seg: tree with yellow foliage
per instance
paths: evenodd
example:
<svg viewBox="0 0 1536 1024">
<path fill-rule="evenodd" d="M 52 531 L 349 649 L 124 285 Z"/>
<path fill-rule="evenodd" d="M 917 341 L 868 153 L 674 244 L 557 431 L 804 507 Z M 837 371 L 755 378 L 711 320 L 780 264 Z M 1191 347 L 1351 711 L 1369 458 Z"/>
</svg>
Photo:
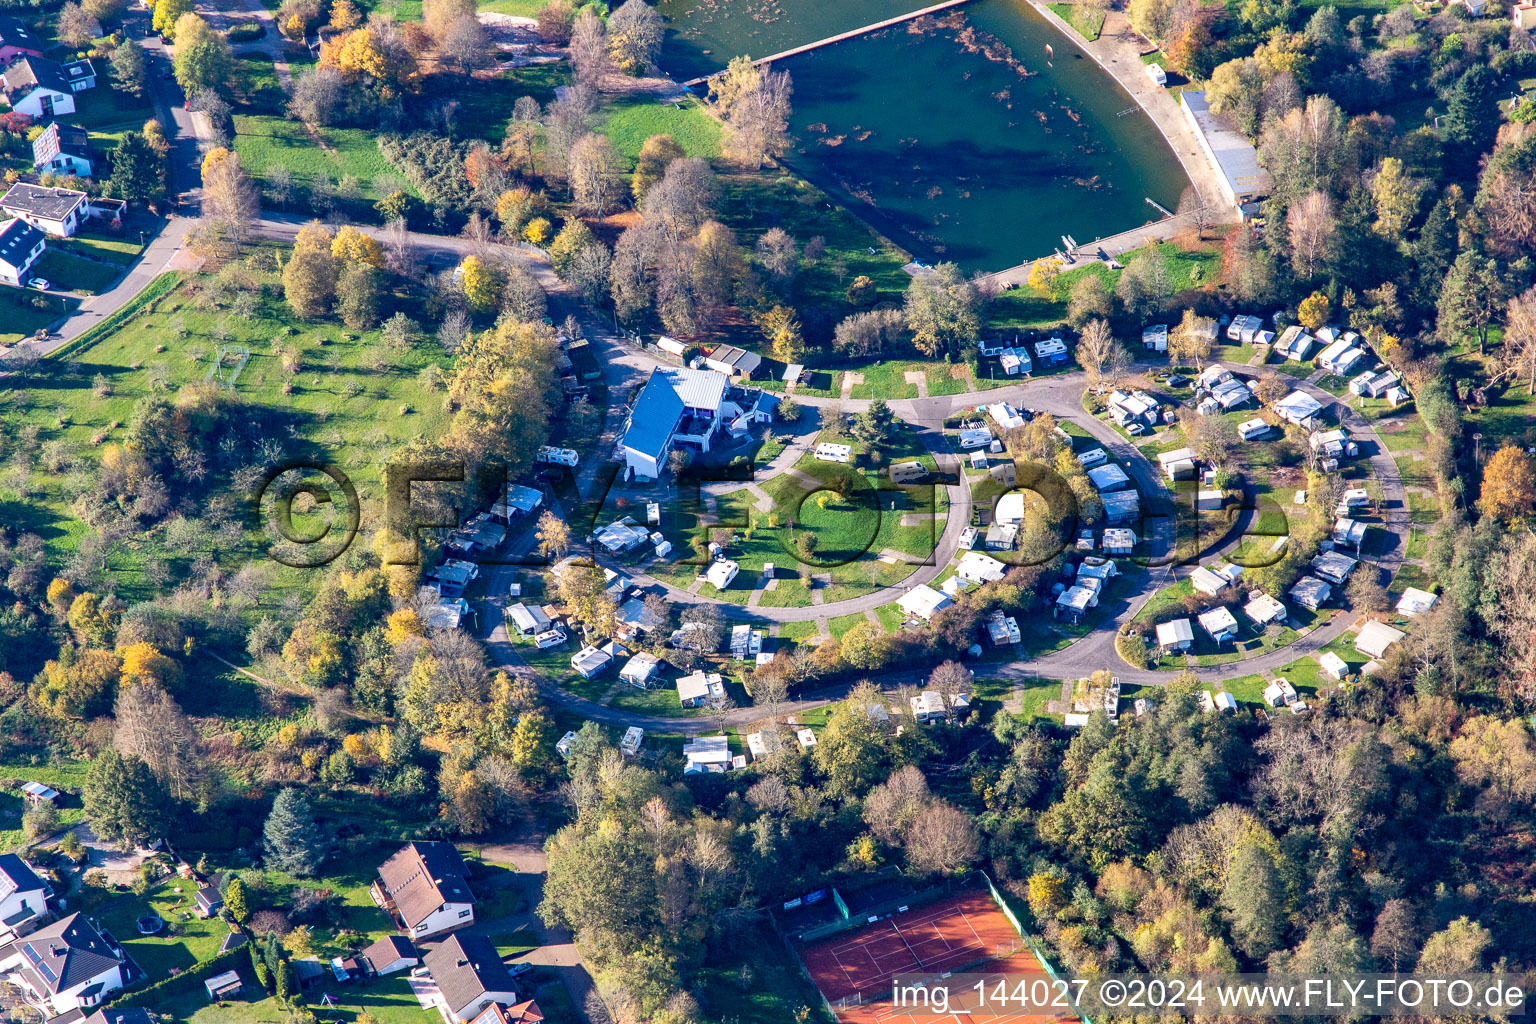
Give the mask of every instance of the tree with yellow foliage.
<svg viewBox="0 0 1536 1024">
<path fill-rule="evenodd" d="M 350 0 L 334 0 L 331 8 L 330 27 L 338 31 L 346 32 L 357 28 L 362 22 L 362 16 L 358 7 Z"/>
<path fill-rule="evenodd" d="M 70 581 L 62 577 L 56 577 L 49 583 L 46 593 L 48 604 L 61 619 L 66 615 L 71 604 L 77 595 Z"/>
<path fill-rule="evenodd" d="M 122 683 L 126 685 L 136 681 L 155 685 L 167 690 L 174 690 L 182 681 L 182 670 L 179 664 L 147 642 L 139 642 L 120 649 Z"/>
<path fill-rule="evenodd" d="M 66 617 L 67 624 L 80 642 L 94 646 L 104 647 L 109 646 L 121 613 L 114 605 L 104 603 L 96 593 L 87 591 L 74 598 L 69 607 Z"/>
<path fill-rule="evenodd" d="M 320 221 L 313 221 L 299 229 L 291 255 L 283 269 L 284 296 L 296 314 L 305 317 L 320 316 L 327 310 L 335 292 L 338 272 L 336 259 L 332 254 L 332 234 Z"/>
<path fill-rule="evenodd" d="M 472 336 L 460 347 L 448 385 L 449 397 L 458 408 L 445 441 L 447 447 L 472 464 L 493 457 L 504 463 L 512 476 L 528 468 L 538 447 L 547 441 L 553 401 L 559 395 L 554 360 L 559 347 L 552 328 L 546 325 L 506 320 L 493 329 Z"/>
<path fill-rule="evenodd" d="M 474 312 L 489 312 L 497 305 L 503 283 L 501 275 L 496 268 L 477 256 L 471 255 L 466 257 L 461 265 L 461 285 L 466 301 Z"/>
<path fill-rule="evenodd" d="M 392 613 L 386 622 L 385 635 L 392 647 L 399 647 L 425 634 L 419 617 L 413 609 L 403 608 Z"/>
<path fill-rule="evenodd" d="M 359 228 L 350 225 L 340 227 L 331 243 L 331 254 L 338 260 L 344 262 L 360 262 L 381 269 L 385 266 L 386 258 L 384 247 L 379 241 L 362 232 Z"/>
<path fill-rule="evenodd" d="M 322 44 L 320 64 L 327 67 L 334 67 L 351 80 L 361 77 L 371 79 L 391 89 L 400 85 L 410 75 L 410 69 L 403 66 L 400 53 L 385 47 L 371 29 L 363 27 L 344 34 Z"/>
<path fill-rule="evenodd" d="M 1310 330 L 1319 329 L 1327 323 L 1331 305 L 1327 296 L 1318 290 L 1301 301 L 1298 307 L 1298 319 L 1302 326 Z"/>
<path fill-rule="evenodd" d="M 1054 257 L 1037 260 L 1031 269 L 1027 282 L 1029 287 L 1036 291 L 1053 298 L 1056 292 L 1056 282 L 1062 270 L 1062 261 Z"/>
<path fill-rule="evenodd" d="M 158 0 L 153 4 L 152 23 L 152 30 L 167 38 L 174 39 L 175 27 L 182 15 L 192 13 L 195 8 L 190 0 Z"/>
<path fill-rule="evenodd" d="M 1532 483 L 1536 475 L 1536 463 L 1519 447 L 1507 445 L 1495 452 L 1485 464 L 1478 506 L 1485 515 L 1507 520 L 1529 515 L 1536 510 L 1536 484 Z"/>
</svg>

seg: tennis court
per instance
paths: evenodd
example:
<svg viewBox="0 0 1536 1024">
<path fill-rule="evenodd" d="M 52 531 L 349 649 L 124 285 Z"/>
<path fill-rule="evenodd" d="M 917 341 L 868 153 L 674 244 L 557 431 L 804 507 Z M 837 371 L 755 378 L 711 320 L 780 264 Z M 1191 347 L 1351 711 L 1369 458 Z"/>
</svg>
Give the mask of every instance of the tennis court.
<svg viewBox="0 0 1536 1024">
<path fill-rule="evenodd" d="M 811 978 L 826 1000 L 833 1005 L 852 996 L 867 998 L 889 994 L 891 979 L 900 974 L 956 971 L 1015 952 L 1022 945 L 1020 936 L 986 892 L 973 890 L 898 914 L 852 932 L 845 932 L 797 950 Z"/>
<path fill-rule="evenodd" d="M 879 999 L 836 1009 L 836 1015 L 841 1024 L 1047 1024 L 1051 1022 L 1075 1020 L 1075 1015 L 1068 1012 L 1035 1013 L 1013 1012 L 981 1012 L 967 1007 L 976 996 L 962 984 L 952 996 L 967 996 L 964 1003 L 951 1003 L 950 1012 L 943 1014 L 911 1008 L 898 1009 L 890 1002 L 889 993 Z M 976 970 L 989 974 L 1026 977 L 1036 976 L 1045 980 L 1047 975 L 1034 955 L 1025 948 L 1013 954 L 976 966 Z M 1050 999 L 1054 997 L 1055 989 L 1044 989 L 1039 998 Z"/>
</svg>

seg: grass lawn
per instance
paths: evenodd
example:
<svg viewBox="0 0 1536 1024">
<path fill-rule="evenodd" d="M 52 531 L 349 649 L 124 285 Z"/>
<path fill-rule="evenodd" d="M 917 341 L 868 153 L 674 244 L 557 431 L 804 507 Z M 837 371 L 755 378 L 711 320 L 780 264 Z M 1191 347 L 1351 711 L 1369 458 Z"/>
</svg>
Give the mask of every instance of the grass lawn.
<svg viewBox="0 0 1536 1024">
<path fill-rule="evenodd" d="M 650 97 L 626 97 L 613 100 L 599 112 L 597 130 L 611 139 L 621 152 L 632 162 L 637 158 L 643 144 L 651 136 L 663 134 L 670 135 L 690 157 L 716 158 L 720 152 L 721 126 L 696 99 L 690 98 L 679 104 L 661 103 Z"/>
<path fill-rule="evenodd" d="M 99 919 L 145 972 L 150 982 L 158 981 L 215 955 L 230 929 L 222 919 L 201 919 L 193 913 L 196 885 L 189 879 L 172 879 L 161 883 L 143 896 L 121 899 L 100 911 Z M 156 912 L 167 925 L 157 934 L 145 936 L 138 933 L 136 921 Z"/>
<path fill-rule="evenodd" d="M 232 106 L 237 113 L 268 115 L 282 115 L 288 99 L 275 74 L 272 58 L 265 53 L 248 52 L 235 55 Z"/>
<path fill-rule="evenodd" d="M 49 248 L 34 266 L 35 273 L 47 279 L 55 288 L 66 288 L 82 294 L 96 294 L 106 290 L 115 282 L 122 272 L 120 267 L 106 265 L 74 255 L 57 248 Z"/>
<path fill-rule="evenodd" d="M 419 378 L 424 367 L 445 365 L 446 357 L 430 339 L 400 353 L 383 353 L 378 331 L 352 332 L 331 321 L 298 321 L 275 294 L 258 299 L 251 320 L 243 320 L 225 308 L 201 309 L 183 288 L 174 288 L 147 303 L 138 316 L 58 358 L 43 361 L 0 411 L 6 436 L 35 427 L 41 443 L 58 441 L 78 459 L 96 459 L 106 444 L 123 441 L 137 404 L 153 394 L 174 398 L 183 385 L 204 381 L 224 331 L 231 342 L 248 345 L 250 355 L 236 386 L 243 428 L 233 451 L 214 453 L 210 486 L 228 487 L 233 469 L 257 460 L 262 444 L 286 457 L 323 455 L 326 461 L 345 467 L 366 505 L 380 496 L 375 492 L 387 454 L 418 435 L 438 436 L 446 420 L 441 396 Z M 66 476 L 38 464 L 19 483 L 13 476 L 0 491 L 11 525 L 40 534 L 56 556 L 74 549 L 87 527 L 67 509 Z M 108 559 L 123 597 L 161 589 L 144 575 L 147 561 L 161 558 L 173 570 L 203 551 L 243 563 L 266 535 L 235 533 L 237 541 L 205 539 L 188 551 L 166 548 L 162 531 L 155 528 Z M 314 585 L 314 573 L 272 566 L 271 586 L 306 591 Z M 283 349 L 295 350 L 300 368 L 290 377 L 282 365 Z"/>
<path fill-rule="evenodd" d="M 437 1011 L 423 1009 L 407 984 L 405 971 L 382 978 L 377 978 L 361 983 L 326 988 L 335 1002 L 335 1012 L 327 1014 L 322 1007 L 320 1017 L 344 1024 L 355 1021 L 359 1013 L 366 1010 L 382 1024 L 437 1024 L 443 1019 Z M 275 997 L 253 999 L 245 996 L 216 1005 L 209 1005 L 205 994 L 200 987 L 191 992 L 165 1001 L 151 1008 L 170 1013 L 175 1020 L 195 1024 L 270 1024 L 286 1019 L 286 1012 Z M 247 978 L 247 993 L 259 993 L 252 979 Z"/>
<path fill-rule="evenodd" d="M 1048 4 L 1049 9 L 1063 19 L 1077 32 L 1088 41 L 1095 41 L 1101 33 L 1105 17 L 1105 12 L 1091 10 L 1081 3 L 1056 2 Z"/>
<path fill-rule="evenodd" d="M 8 287 L 0 286 L 0 344 L 8 345 L 24 338 L 30 337 L 39 329 L 45 328 L 78 304 L 76 299 Z"/>
<path fill-rule="evenodd" d="M 80 799 L 76 792 L 84 785 L 87 769 L 86 763 L 60 760 L 46 765 L 0 764 L 0 780 L 12 781 L 17 785 L 23 781 L 39 781 L 64 793 L 59 811 L 59 821 L 61 829 L 84 820 L 84 814 Z M 9 788 L 0 791 L 0 851 L 12 851 L 30 842 L 20 825 L 27 806 L 17 789 Z"/>
<path fill-rule="evenodd" d="M 681 708 L 676 687 L 669 682 L 652 689 L 642 690 L 627 683 L 621 683 L 609 706 L 648 715 L 665 717 L 680 716 L 694 716 L 703 717 L 710 712 L 704 708 Z M 613 677 L 607 681 L 613 683 Z"/>
<path fill-rule="evenodd" d="M 463 132 L 497 144 L 503 140 L 517 98 L 527 94 L 544 106 L 553 100 L 556 87 L 569 81 L 569 71 L 564 63 L 500 69 L 494 72 L 482 72 L 467 80 L 455 71 L 441 70 L 423 80 L 416 102 L 436 102 L 442 95 L 451 95 L 461 104 L 456 115 Z"/>
<path fill-rule="evenodd" d="M 62 250 L 106 261 L 125 267 L 134 262 L 142 250 L 138 225 L 115 235 L 108 234 L 79 232 L 72 239 L 50 242 L 51 251 Z M 149 225 L 144 225 L 145 232 L 152 230 Z"/>
<path fill-rule="evenodd" d="M 802 1011 L 808 1014 L 806 1021 L 821 1022 L 829 1020 L 818 995 L 812 990 L 782 941 L 766 923 L 759 923 L 739 939 L 734 948 L 710 960 L 700 971 L 697 981 L 708 1006 L 711 1019 L 749 1024 L 781 1024 L 799 1019 Z"/>
<path fill-rule="evenodd" d="M 98 131 L 109 127 L 130 126 L 136 129 L 141 128 L 144 122 L 154 116 L 154 111 L 147 97 L 134 98 L 104 84 L 98 87 L 76 95 L 76 112 L 66 117 L 69 122 L 91 131 Z M 101 66 L 107 62 L 98 62 L 98 74 L 105 78 L 105 69 Z"/>
<path fill-rule="evenodd" d="M 403 184 L 403 180 L 379 152 L 375 133 L 362 129 L 316 128 L 325 148 L 318 146 L 303 126 L 280 117 L 265 115 L 237 114 L 234 118 L 236 134 L 234 145 L 244 168 L 256 178 L 263 178 L 275 166 L 287 166 L 297 186 L 308 188 L 319 182 L 355 178 L 360 184 L 361 194 L 372 199 L 383 198 L 394 184 Z"/>
</svg>

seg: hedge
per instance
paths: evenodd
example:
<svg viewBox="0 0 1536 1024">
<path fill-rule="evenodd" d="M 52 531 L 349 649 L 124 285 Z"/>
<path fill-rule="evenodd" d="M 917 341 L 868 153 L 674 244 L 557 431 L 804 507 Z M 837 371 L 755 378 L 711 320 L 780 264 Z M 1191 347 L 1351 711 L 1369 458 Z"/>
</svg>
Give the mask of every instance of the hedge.
<svg viewBox="0 0 1536 1024">
<path fill-rule="evenodd" d="M 249 954 L 247 948 L 250 944 L 249 936 L 247 942 L 219 953 L 210 958 L 196 963 L 179 974 L 161 980 L 146 987 L 129 989 L 106 1005 L 110 1007 L 140 1006 L 152 1000 L 180 994 L 200 986 L 207 977 L 222 970 L 229 969 L 240 970 L 233 962 L 241 957 L 249 964 Z"/>
</svg>

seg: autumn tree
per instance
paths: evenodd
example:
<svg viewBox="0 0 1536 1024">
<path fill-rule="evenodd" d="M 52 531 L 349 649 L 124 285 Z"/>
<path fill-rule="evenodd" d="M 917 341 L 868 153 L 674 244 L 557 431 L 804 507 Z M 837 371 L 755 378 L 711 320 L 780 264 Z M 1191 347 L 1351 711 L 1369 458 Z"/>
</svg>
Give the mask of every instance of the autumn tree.
<svg viewBox="0 0 1536 1024">
<path fill-rule="evenodd" d="M 115 729 L 113 739 L 114 746 L 121 754 L 142 760 L 165 790 L 178 800 L 189 801 L 198 795 L 206 777 L 203 763 L 197 752 L 197 733 L 170 695 L 153 683 L 134 681 L 125 685 L 114 707 Z"/>
<path fill-rule="evenodd" d="M 500 296 L 503 280 L 500 270 L 488 261 L 474 255 L 465 257 L 460 266 L 460 285 L 465 299 L 471 310 L 478 312 L 488 312 L 496 308 Z"/>
<path fill-rule="evenodd" d="M 1191 309 L 1186 309 L 1180 323 L 1169 333 L 1168 346 L 1170 361 L 1182 365 L 1192 362 L 1199 368 L 1203 368 L 1203 361 L 1210 356 L 1214 342 L 1216 323 L 1211 318 L 1200 316 Z"/>
<path fill-rule="evenodd" d="M 794 310 L 786 305 L 775 305 L 757 317 L 757 324 L 765 339 L 770 343 L 774 358 L 786 363 L 798 362 L 804 352 L 804 343 L 798 318 Z"/>
<path fill-rule="evenodd" d="M 83 47 L 102 34 L 102 27 L 99 21 L 85 10 L 79 3 L 71 2 L 64 4 L 58 15 L 56 25 L 56 34 L 59 40 L 74 48 Z"/>
<path fill-rule="evenodd" d="M 322 223 L 314 221 L 299 229 L 293 248 L 283 268 L 283 280 L 285 299 L 296 314 L 302 317 L 311 318 L 324 315 L 335 293 L 338 271 L 337 261 L 332 254 L 333 235 Z"/>
<path fill-rule="evenodd" d="M 632 74 L 641 73 L 651 66 L 660 52 L 665 32 L 665 24 L 659 12 L 645 0 L 627 0 L 608 17 L 609 53 L 620 70 Z"/>
<path fill-rule="evenodd" d="M 1094 319 L 1087 322 L 1082 328 L 1079 342 L 1075 350 L 1075 358 L 1085 372 L 1089 387 L 1107 386 L 1117 387 L 1121 377 L 1131 365 L 1130 353 L 1113 336 L 1108 323 L 1102 319 Z"/>
<path fill-rule="evenodd" d="M 685 157 L 687 152 L 669 135 L 661 134 L 648 137 L 643 144 L 637 158 L 631 181 L 631 191 L 637 205 L 644 199 L 647 191 L 661 179 L 668 165 L 673 161 Z"/>
<path fill-rule="evenodd" d="M 1028 276 L 1027 283 L 1030 288 L 1054 300 L 1056 293 L 1056 282 L 1062 271 L 1062 261 L 1053 256 L 1035 261 Z"/>
<path fill-rule="evenodd" d="M 153 31 L 163 36 L 174 39 L 177 22 L 184 15 L 193 12 L 193 3 L 189 0 L 157 0 L 153 6 L 151 23 Z"/>
<path fill-rule="evenodd" d="M 1315 291 L 1298 303 L 1298 320 L 1302 326 L 1314 331 L 1322 327 L 1328 323 L 1330 312 L 1330 303 L 1327 295 L 1319 291 Z"/>
<path fill-rule="evenodd" d="M 1304 280 L 1310 280 L 1322 262 L 1336 231 L 1336 221 L 1332 200 L 1323 191 L 1312 191 L 1287 208 L 1286 221 L 1292 264 L 1298 276 Z"/>
<path fill-rule="evenodd" d="M 1536 288 L 1530 288 L 1520 295 L 1510 300 L 1505 319 L 1504 349 L 1506 361 L 1527 383 L 1528 395 L 1536 395 Z"/>
<path fill-rule="evenodd" d="M 1478 507 L 1486 515 L 1509 521 L 1536 511 L 1536 462 L 1522 449 L 1513 445 L 1505 445 L 1496 451 L 1487 461 L 1484 467 Z"/>
<path fill-rule="evenodd" d="M 238 246 L 246 239 L 258 209 L 257 191 L 243 169 L 238 155 L 221 147 L 209 151 L 202 164 L 203 198 L 202 207 L 205 220 L 214 226 L 220 234 Z"/>
<path fill-rule="evenodd" d="M 568 524 L 546 509 L 537 522 L 536 535 L 540 554 L 546 558 L 560 558 L 569 550 L 572 540 L 572 532 Z"/>
<path fill-rule="evenodd" d="M 965 347 L 976 342 L 983 326 L 984 296 L 975 283 L 966 279 L 959 266 L 953 263 L 940 263 L 932 273 L 916 275 L 909 284 L 904 300 L 905 321 L 914 345 L 924 354 L 930 356 L 958 356 Z"/>
<path fill-rule="evenodd" d="M 532 463 L 538 447 L 546 443 L 558 388 L 555 358 L 559 348 L 553 328 L 543 324 L 504 320 L 493 329 L 472 336 L 458 351 L 448 383 L 448 395 L 456 407 L 446 444 L 474 467 L 491 458 L 505 465 L 509 474 L 523 473 Z"/>
<path fill-rule="evenodd" d="M 620 182 L 623 160 L 615 145 L 607 136 L 590 133 L 576 142 L 568 156 L 567 177 L 570 183 L 574 203 L 579 212 L 598 217 L 604 217 L 617 205 L 621 186 Z"/>
<path fill-rule="evenodd" d="M 754 168 L 760 167 L 764 158 L 780 156 L 789 145 L 788 122 L 792 84 L 788 72 L 776 72 L 755 67 L 748 56 L 739 56 L 731 60 L 726 70 L 710 80 L 710 95 L 726 126 L 725 148 L 728 154 Z"/>
<path fill-rule="evenodd" d="M 603 21 L 591 7 L 583 7 L 573 22 L 569 47 L 570 61 L 578 83 L 594 90 L 598 88 L 610 65 L 609 47 L 607 30 Z"/>
<path fill-rule="evenodd" d="M 188 95 L 207 90 L 224 91 L 233 77 L 233 56 L 227 38 L 195 13 L 188 12 L 177 19 L 173 32 L 176 44 L 173 68 L 177 82 Z M 170 0 L 159 0 L 164 4 Z"/>
<path fill-rule="evenodd" d="M 353 225 L 344 225 L 338 229 L 331 241 L 331 253 L 334 258 L 342 263 L 363 263 L 382 270 L 386 263 L 386 256 L 383 244 Z"/>
</svg>

